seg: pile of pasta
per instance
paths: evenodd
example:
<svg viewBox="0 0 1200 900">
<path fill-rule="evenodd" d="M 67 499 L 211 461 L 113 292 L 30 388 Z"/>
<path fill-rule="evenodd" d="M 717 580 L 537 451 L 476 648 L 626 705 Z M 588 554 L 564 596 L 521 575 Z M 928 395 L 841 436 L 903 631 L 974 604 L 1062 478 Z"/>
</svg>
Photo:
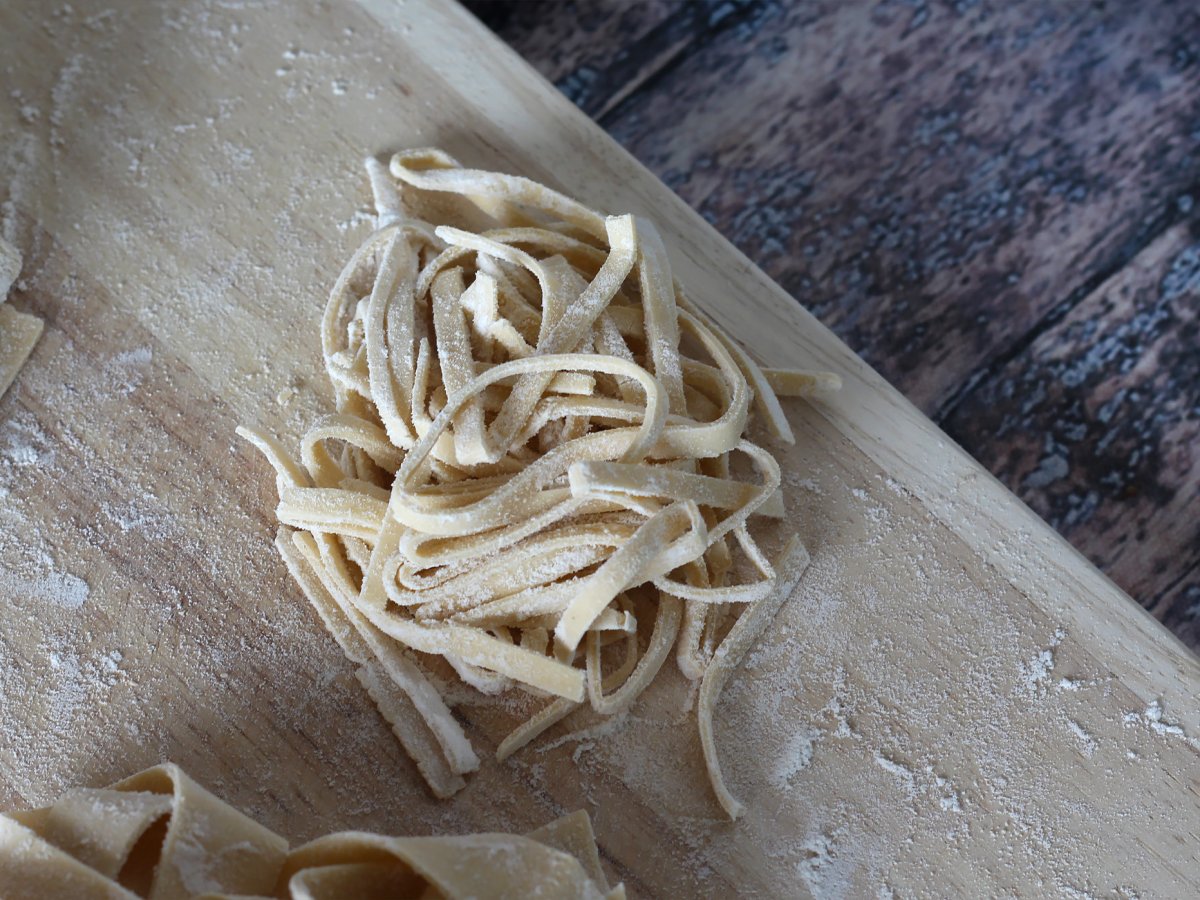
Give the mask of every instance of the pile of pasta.
<svg viewBox="0 0 1200 900">
<path fill-rule="evenodd" d="M 733 818 L 741 808 L 724 786 L 713 741 L 712 712 L 724 681 L 797 583 L 808 557 L 794 536 L 772 560 L 750 531 L 752 517 L 782 518 L 779 467 L 772 454 L 746 436 L 753 415 L 779 440 L 793 440 L 778 397 L 809 395 L 839 386 L 832 374 L 763 369 L 697 309 L 673 278 L 664 243 L 650 221 L 629 215 L 607 217 L 526 178 L 467 169 L 440 150 L 415 150 L 368 163 L 379 227 L 353 255 L 333 288 L 320 331 L 337 411 L 316 423 L 302 439 L 298 460 L 262 431 L 238 430 L 264 453 L 277 472 L 280 553 L 437 796 L 453 795 L 480 760 L 427 675 L 427 656 L 442 657 L 464 682 L 488 694 L 518 687 L 549 701 L 498 747 L 501 760 L 580 707 L 608 716 L 623 712 L 648 687 L 672 652 L 682 673 L 700 682 L 697 709 L 705 760 L 717 798 Z"/>
<path fill-rule="evenodd" d="M 291 900 L 377 900 L 527 897 L 603 900 L 623 900 L 623 887 L 608 888 L 587 813 L 578 811 L 523 836 L 495 833 L 442 837 L 390 837 L 360 832 L 334 833 L 289 851 L 285 840 L 208 792 L 171 763 L 146 770 L 106 789 L 74 789 L 49 807 L 0 815 L 0 894 L 7 900 L 147 900 L 287 898 Z"/>
</svg>

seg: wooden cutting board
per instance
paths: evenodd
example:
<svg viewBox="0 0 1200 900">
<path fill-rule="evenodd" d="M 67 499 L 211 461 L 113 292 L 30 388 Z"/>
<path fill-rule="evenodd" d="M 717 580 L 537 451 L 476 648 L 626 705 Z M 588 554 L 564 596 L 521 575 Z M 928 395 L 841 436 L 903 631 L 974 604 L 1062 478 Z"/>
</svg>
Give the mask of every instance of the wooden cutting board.
<svg viewBox="0 0 1200 900">
<path fill-rule="evenodd" d="M 1195 658 L 485 29 L 452 3 L 382 0 L 287 7 L 236 2 L 50 6 L 19 0 L 0 11 L 1 227 L 27 258 L 15 305 L 47 319 L 46 334 L 0 406 L 0 805 L 45 803 L 70 784 L 99 785 L 169 757 L 233 803 L 295 841 L 345 827 L 399 833 L 530 828 L 578 806 L 592 812 L 607 867 L 638 896 L 964 895 L 1196 896 L 1200 891 L 1200 666 Z M 680 277 L 706 309 L 768 364 L 829 368 L 844 374 L 847 389 L 828 405 L 790 404 L 799 443 L 783 453 L 790 516 L 813 554 L 813 565 L 770 636 L 731 683 L 718 712 L 717 739 L 746 818 L 729 824 L 708 792 L 686 683 L 668 676 L 623 720 L 583 732 L 560 728 L 503 766 L 490 761 L 452 803 L 433 801 L 272 551 L 274 484 L 265 464 L 232 434 L 237 422 L 258 422 L 290 441 L 330 402 L 316 332 L 325 294 L 344 260 L 370 228 L 363 155 L 433 143 L 471 164 L 530 174 L 608 211 L 634 211 L 659 221 Z M 462 693 L 453 698 L 473 740 L 487 754 L 520 716 L 520 707 Z"/>
</svg>

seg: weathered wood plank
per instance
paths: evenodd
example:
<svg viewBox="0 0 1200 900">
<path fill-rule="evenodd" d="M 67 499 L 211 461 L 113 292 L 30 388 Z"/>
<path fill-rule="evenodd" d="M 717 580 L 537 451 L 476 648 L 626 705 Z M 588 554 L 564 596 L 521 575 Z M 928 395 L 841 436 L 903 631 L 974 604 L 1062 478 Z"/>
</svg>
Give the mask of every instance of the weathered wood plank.
<svg viewBox="0 0 1200 900">
<path fill-rule="evenodd" d="M 1120 262 L 1154 230 L 1176 195 L 1196 179 L 1200 102 L 1192 75 L 1200 17 L 1181 3 L 1104 6 L 1045 3 L 963 9 L 889 4 L 768 4 L 760 18 L 720 35 L 665 76 L 653 91 L 634 96 L 604 123 L 621 141 L 927 412 L 937 412 L 978 371 L 1093 276 Z"/>
<path fill-rule="evenodd" d="M 502 0 L 468 0 L 463 4 L 584 109 L 594 115 L 638 84 L 688 44 L 711 2 L 684 3 L 679 0 L 587 0 L 506 2 Z"/>
<path fill-rule="evenodd" d="M 947 431 L 1123 587 L 1195 647 L 1200 644 L 1200 524 L 1195 515 L 1200 495 L 1200 293 L 1200 243 L 1185 226 L 1176 226 L 1088 296 L 1056 326 L 1037 337 L 1028 350 L 971 393 L 947 421 Z"/>
</svg>

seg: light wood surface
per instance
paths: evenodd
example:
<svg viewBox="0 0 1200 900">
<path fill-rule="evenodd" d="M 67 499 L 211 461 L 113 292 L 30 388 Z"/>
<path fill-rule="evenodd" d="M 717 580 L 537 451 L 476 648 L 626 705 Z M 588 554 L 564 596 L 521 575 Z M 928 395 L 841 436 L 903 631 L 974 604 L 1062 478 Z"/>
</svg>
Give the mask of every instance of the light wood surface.
<svg viewBox="0 0 1200 900">
<path fill-rule="evenodd" d="M 83 2 L 58 13 L 27 0 L 2 11 L 0 226 L 27 258 L 13 306 L 45 317 L 47 331 L 0 406 L 0 804 L 46 803 L 69 784 L 103 784 L 165 758 L 293 841 L 344 827 L 399 833 L 530 828 L 580 805 L 592 812 L 606 866 L 638 896 L 964 895 L 969 894 L 1194 896 L 1200 888 L 1200 667 L 1195 658 L 464 11 L 450 4 L 369 0 L 306 10 L 213 2 L 113 10 Z M 668 676 L 620 723 L 578 734 L 559 729 L 503 766 L 489 761 L 455 801 L 433 801 L 272 552 L 274 483 L 261 459 L 232 436 L 237 422 L 259 422 L 290 441 L 329 402 L 316 333 L 325 294 L 343 260 L 368 230 L 363 154 L 425 143 L 442 145 L 467 163 L 529 174 L 609 211 L 635 211 L 659 221 L 680 277 L 703 307 L 769 364 L 833 368 L 848 387 L 828 406 L 789 405 L 799 441 L 783 454 L 791 513 L 814 563 L 771 636 L 732 681 L 718 712 L 717 739 L 747 816 L 728 824 L 708 791 L 686 684 Z M 456 692 L 457 708 L 476 744 L 490 752 L 523 710 Z"/>
</svg>

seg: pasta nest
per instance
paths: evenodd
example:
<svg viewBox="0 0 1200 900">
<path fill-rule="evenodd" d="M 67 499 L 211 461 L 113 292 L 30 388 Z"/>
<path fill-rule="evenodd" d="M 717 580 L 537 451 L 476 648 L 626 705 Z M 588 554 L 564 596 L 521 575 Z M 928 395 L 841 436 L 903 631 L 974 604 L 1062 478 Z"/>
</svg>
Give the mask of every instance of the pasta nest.
<svg viewBox="0 0 1200 900">
<path fill-rule="evenodd" d="M 429 677 L 428 656 L 442 657 L 464 682 L 488 694 L 517 686 L 552 701 L 499 745 L 503 759 L 582 705 L 607 716 L 627 710 L 673 653 L 683 675 L 701 681 L 698 714 L 706 761 L 716 794 L 732 817 L 741 809 L 723 785 L 713 743 L 711 717 L 722 683 L 798 580 L 808 557 L 795 537 L 773 561 L 750 532 L 751 517 L 783 518 L 780 468 L 772 453 L 746 436 L 752 414 L 780 441 L 793 438 L 778 398 L 837 388 L 833 374 L 763 369 L 696 307 L 673 278 L 664 242 L 650 221 L 630 215 L 607 217 L 526 178 L 463 168 L 442 150 L 416 150 L 393 155 L 389 167 L 368 159 L 379 226 L 349 260 L 333 288 L 321 324 L 322 347 L 337 407 L 304 435 L 297 460 L 263 432 L 240 429 L 274 464 L 278 485 L 279 549 L 293 575 L 358 668 L 361 679 L 438 796 L 452 795 L 480 761 Z"/>
</svg>

